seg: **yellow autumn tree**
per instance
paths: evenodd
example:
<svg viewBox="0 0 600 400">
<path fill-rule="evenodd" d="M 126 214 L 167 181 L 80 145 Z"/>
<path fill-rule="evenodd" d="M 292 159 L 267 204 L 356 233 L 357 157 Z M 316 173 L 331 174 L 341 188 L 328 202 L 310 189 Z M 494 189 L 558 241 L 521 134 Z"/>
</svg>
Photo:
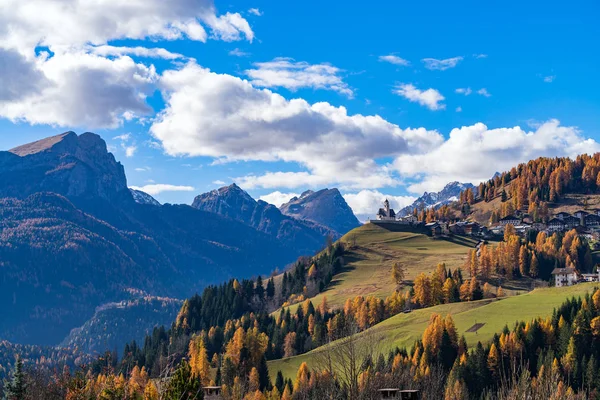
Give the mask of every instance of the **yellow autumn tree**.
<svg viewBox="0 0 600 400">
<path fill-rule="evenodd" d="M 492 373 L 493 374 L 497 376 L 499 372 L 500 355 L 495 343 L 492 343 L 488 356 L 488 360 L 487 361 L 488 367 Z"/>
<path fill-rule="evenodd" d="M 232 362 L 236 365 L 238 365 L 240 361 L 240 354 L 244 345 L 245 339 L 245 333 L 243 328 L 239 326 L 236 330 L 231 340 L 227 343 L 226 349 L 225 356 L 231 359 Z"/>
<path fill-rule="evenodd" d="M 294 393 L 302 393 L 307 391 L 309 386 L 310 373 L 306 362 L 303 362 L 300 366 L 297 372 L 296 379 L 294 386 Z"/>
<path fill-rule="evenodd" d="M 499 286 L 497 290 L 497 297 L 504 297 L 505 295 L 505 293 L 501 286 Z"/>
<path fill-rule="evenodd" d="M 189 361 L 192 377 L 200 379 L 202 385 L 208 385 L 210 382 L 210 365 L 204 342 L 202 336 L 195 336 L 190 341 L 188 352 Z"/>
<path fill-rule="evenodd" d="M 292 400 L 292 397 L 290 391 L 289 386 L 286 385 L 284 391 L 282 395 L 281 400 Z"/>
<path fill-rule="evenodd" d="M 418 303 L 422 306 L 425 307 L 429 306 L 432 302 L 431 284 L 430 280 L 425 273 L 420 273 L 416 278 L 414 282 L 414 295 L 413 300 Z"/>
<path fill-rule="evenodd" d="M 260 386 L 260 382 L 259 375 L 258 371 L 256 367 L 252 367 L 251 371 L 248 378 L 248 390 L 251 394 L 252 393 L 259 390 Z"/>
<path fill-rule="evenodd" d="M 145 388 L 144 393 L 144 400 L 159 400 L 159 394 L 156 386 L 152 381 L 148 381 Z"/>
</svg>

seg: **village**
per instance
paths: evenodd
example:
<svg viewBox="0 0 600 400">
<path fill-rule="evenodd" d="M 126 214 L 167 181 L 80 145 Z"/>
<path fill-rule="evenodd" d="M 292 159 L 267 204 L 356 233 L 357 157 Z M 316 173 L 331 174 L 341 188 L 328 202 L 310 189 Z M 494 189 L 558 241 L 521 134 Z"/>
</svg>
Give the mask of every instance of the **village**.
<svg viewBox="0 0 600 400">
<path fill-rule="evenodd" d="M 468 236 L 479 239 L 479 245 L 489 240 L 498 240 L 503 237 L 505 228 L 509 225 L 513 226 L 516 233 L 524 238 L 529 231 L 545 232 L 551 235 L 556 232 L 564 232 L 574 229 L 582 236 L 597 246 L 600 239 L 600 209 L 588 210 L 579 210 L 571 214 L 564 212 L 559 212 L 545 223 L 533 221 L 529 215 L 518 211 L 502 218 L 497 223 L 490 226 L 482 225 L 474 221 L 465 220 L 447 221 L 440 220 L 431 222 L 419 221 L 415 215 L 397 216 L 395 211 L 386 199 L 376 215 L 376 219 L 367 222 L 381 225 L 392 224 L 427 233 L 434 238 L 453 235 Z M 600 282 L 600 270 L 596 265 L 594 273 L 581 273 L 574 268 L 555 268 L 552 272 L 554 286 L 558 287 L 569 286 L 582 282 Z"/>
</svg>

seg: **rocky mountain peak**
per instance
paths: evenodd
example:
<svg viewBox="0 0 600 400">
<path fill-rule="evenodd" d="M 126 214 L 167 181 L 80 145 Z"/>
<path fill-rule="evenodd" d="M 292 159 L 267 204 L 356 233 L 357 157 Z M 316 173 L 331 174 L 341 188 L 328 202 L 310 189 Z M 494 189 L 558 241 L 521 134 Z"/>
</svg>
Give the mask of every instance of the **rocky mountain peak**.
<svg viewBox="0 0 600 400">
<path fill-rule="evenodd" d="M 360 225 L 360 223 L 337 188 L 331 189 L 323 189 L 316 192 L 310 190 L 303 192 L 299 198 L 293 198 L 287 203 L 282 205 L 280 209 L 284 214 L 300 219 L 311 221 L 327 227 L 341 235 Z"/>
<path fill-rule="evenodd" d="M 397 214 L 401 216 L 408 215 L 416 208 L 419 210 L 434 207 L 432 208 L 437 208 L 455 201 L 457 201 L 461 191 L 475 187 L 470 183 L 462 183 L 457 181 L 453 181 L 445 185 L 441 191 L 437 192 L 426 192 L 410 205 L 400 210 Z"/>
<path fill-rule="evenodd" d="M 107 150 L 106 142 L 98 135 L 88 132 L 78 135 L 73 132 L 66 132 L 61 134 L 16 147 L 6 152 L 0 152 L 0 196 L 22 198 L 39 191 L 54 192 L 69 197 L 101 198 L 107 200 L 112 200 L 128 190 L 123 166 Z"/>
</svg>

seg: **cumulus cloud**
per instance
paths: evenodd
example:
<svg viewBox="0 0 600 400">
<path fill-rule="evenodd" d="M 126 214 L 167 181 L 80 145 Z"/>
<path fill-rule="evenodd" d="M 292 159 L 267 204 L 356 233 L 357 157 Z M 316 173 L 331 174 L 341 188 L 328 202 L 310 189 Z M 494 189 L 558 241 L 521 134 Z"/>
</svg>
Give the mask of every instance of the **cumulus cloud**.
<svg viewBox="0 0 600 400">
<path fill-rule="evenodd" d="M 6 50 L 0 48 L 0 109 L 4 102 L 18 101 L 42 89 L 50 84 L 43 73 L 39 70 L 35 64 L 29 61 L 23 56 L 15 50 Z"/>
<path fill-rule="evenodd" d="M 117 140 L 120 141 L 121 147 L 125 154 L 128 158 L 133 156 L 137 150 L 137 146 L 135 142 L 132 138 L 131 133 L 126 133 L 114 137 L 113 140 Z M 135 171 L 138 171 L 137 167 Z"/>
<path fill-rule="evenodd" d="M 144 186 L 138 187 L 140 186 L 131 186 L 130 188 L 135 190 L 139 190 L 151 195 L 157 195 L 163 192 L 176 191 L 182 191 L 187 192 L 196 190 L 191 186 L 185 186 L 166 184 L 149 184 Z"/>
<path fill-rule="evenodd" d="M 288 202 L 293 198 L 300 195 L 296 193 L 283 193 L 279 191 L 275 191 L 273 192 L 262 196 L 261 195 L 259 199 L 276 206 L 279 207 L 284 204 Z"/>
<path fill-rule="evenodd" d="M 134 62 L 131 58 L 126 56 L 110 59 L 82 52 L 57 54 L 50 58 L 39 56 L 30 66 L 36 70 L 36 77 L 44 77 L 30 84 L 22 84 L 29 90 L 18 98 L 10 101 L 0 101 L 0 115 L 13 121 L 24 121 L 34 124 L 46 124 L 64 126 L 88 126 L 112 128 L 117 127 L 126 119 L 149 114 L 153 111 L 146 103 L 146 97 L 154 91 L 154 85 L 158 76 L 153 67 Z M 18 75 L 23 72 L 13 71 Z"/>
<path fill-rule="evenodd" d="M 324 102 L 311 104 L 302 99 L 289 100 L 267 89 L 257 89 L 248 81 L 226 74 L 216 74 L 191 62 L 179 70 L 164 71 L 160 83 L 167 106 L 157 117 L 149 131 L 161 142 L 164 149 L 169 155 L 210 156 L 222 162 L 238 160 L 283 161 L 299 164 L 308 171 L 267 173 L 260 176 L 248 176 L 238 181 L 246 187 L 285 187 L 290 188 L 338 183 L 350 187 L 380 187 L 397 184 L 387 165 L 376 161 L 407 153 L 420 153 L 440 144 L 443 139 L 439 132 L 422 129 L 402 129 L 379 116 L 349 115 L 344 107 L 336 107 Z"/>
<path fill-rule="evenodd" d="M 439 70 L 443 71 L 452 68 L 456 67 L 459 62 L 463 60 L 463 57 L 459 56 L 460 57 L 455 57 L 441 60 L 433 58 L 425 58 L 421 60 L 425 64 L 425 68 L 432 70 Z"/>
<path fill-rule="evenodd" d="M 98 46 L 88 46 L 87 49 L 92 53 L 103 57 L 114 56 L 132 55 L 134 56 L 148 58 L 156 58 L 170 60 L 185 59 L 186 57 L 180 54 L 171 52 L 163 48 L 148 48 L 139 46 L 135 47 L 104 45 Z"/>
<path fill-rule="evenodd" d="M 550 120 L 540 125 L 533 131 L 526 131 L 519 127 L 490 129 L 482 123 L 453 129 L 445 142 L 431 151 L 421 154 L 409 154 L 398 156 L 394 162 L 395 169 L 406 178 L 412 177 L 420 181 L 409 188 L 416 193 L 441 189 L 447 182 L 455 180 L 476 183 L 489 179 L 497 171 L 508 170 L 519 163 L 538 157 L 574 156 L 585 152 L 590 153 L 600 151 L 600 146 L 595 140 L 585 138 L 577 128 L 561 126 L 558 120 Z"/>
<path fill-rule="evenodd" d="M 486 88 L 482 88 L 477 91 L 478 94 L 483 96 L 486 97 L 491 97 L 491 95 L 487 90 Z"/>
<path fill-rule="evenodd" d="M 415 102 L 432 110 L 436 110 L 445 109 L 446 105 L 441 103 L 446 99 L 438 90 L 431 88 L 422 91 L 411 84 L 399 84 L 392 92 L 407 99 L 412 102 Z"/>
<path fill-rule="evenodd" d="M 250 53 L 246 52 L 243 51 L 238 48 L 236 48 L 232 50 L 227 53 L 232 56 L 241 57 L 246 57 L 250 56 Z"/>
<path fill-rule="evenodd" d="M 88 44 L 101 45 L 113 40 L 126 38 L 133 39 L 162 39 L 171 40 L 183 38 L 205 42 L 209 36 L 205 27 L 211 31 L 210 37 L 228 41 L 239 40 L 244 37 L 249 41 L 253 40 L 254 35 L 247 21 L 241 17 L 239 13 L 229 13 L 218 16 L 212 0 L 177 0 L 169 1 L 155 0 L 126 2 L 117 0 L 95 1 L 67 0 L 6 0 L 0 3 L 0 47 L 17 49 L 32 54 L 37 46 L 47 46 L 54 50 L 70 48 L 79 48 Z"/>
<path fill-rule="evenodd" d="M 251 8 L 247 11 L 251 14 L 258 16 L 262 16 L 264 14 L 257 8 Z"/>
<path fill-rule="evenodd" d="M 471 88 L 469 87 L 467 88 L 457 88 L 455 91 L 456 93 L 465 95 L 466 96 L 470 95 L 472 92 Z"/>
<path fill-rule="evenodd" d="M 283 87 L 293 91 L 303 88 L 322 89 L 336 91 L 349 97 L 353 97 L 353 92 L 339 74 L 343 71 L 338 68 L 328 64 L 310 64 L 306 62 L 296 62 L 292 59 L 288 58 L 275 58 L 273 61 L 254 63 L 254 69 L 245 70 L 245 74 L 249 76 L 253 85 L 268 88 L 279 87 Z"/>
<path fill-rule="evenodd" d="M 354 193 L 347 193 L 343 195 L 344 198 L 355 214 L 361 221 L 365 221 L 370 218 L 373 219 L 378 209 L 383 206 L 383 200 L 388 199 L 391 207 L 397 210 L 401 209 L 413 203 L 416 199 L 416 197 L 410 196 L 397 196 L 381 193 L 380 191 L 372 190 L 361 190 L 360 192 Z"/>
<path fill-rule="evenodd" d="M 379 61 L 386 62 L 396 65 L 401 66 L 409 66 L 410 62 L 398 56 L 390 54 L 390 55 L 379 56 Z"/>
<path fill-rule="evenodd" d="M 221 186 L 225 185 L 225 182 L 221 180 L 216 180 L 212 182 L 213 184 Z"/>
</svg>

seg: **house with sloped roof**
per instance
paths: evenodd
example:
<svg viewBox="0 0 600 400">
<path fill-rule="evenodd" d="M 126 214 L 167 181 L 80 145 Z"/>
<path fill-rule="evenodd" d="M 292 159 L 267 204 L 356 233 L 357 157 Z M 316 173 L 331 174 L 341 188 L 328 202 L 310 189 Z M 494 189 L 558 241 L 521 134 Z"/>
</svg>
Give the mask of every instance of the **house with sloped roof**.
<svg viewBox="0 0 600 400">
<path fill-rule="evenodd" d="M 571 286 L 577 283 L 577 272 L 575 268 L 566 267 L 568 268 L 556 268 L 552 271 L 551 275 L 555 277 L 555 286 L 558 287 Z"/>
<path fill-rule="evenodd" d="M 562 219 L 556 218 L 552 218 L 554 219 L 549 220 L 547 224 L 547 227 L 548 231 L 552 232 L 556 232 L 563 231 L 565 228 L 565 224 Z"/>
</svg>

